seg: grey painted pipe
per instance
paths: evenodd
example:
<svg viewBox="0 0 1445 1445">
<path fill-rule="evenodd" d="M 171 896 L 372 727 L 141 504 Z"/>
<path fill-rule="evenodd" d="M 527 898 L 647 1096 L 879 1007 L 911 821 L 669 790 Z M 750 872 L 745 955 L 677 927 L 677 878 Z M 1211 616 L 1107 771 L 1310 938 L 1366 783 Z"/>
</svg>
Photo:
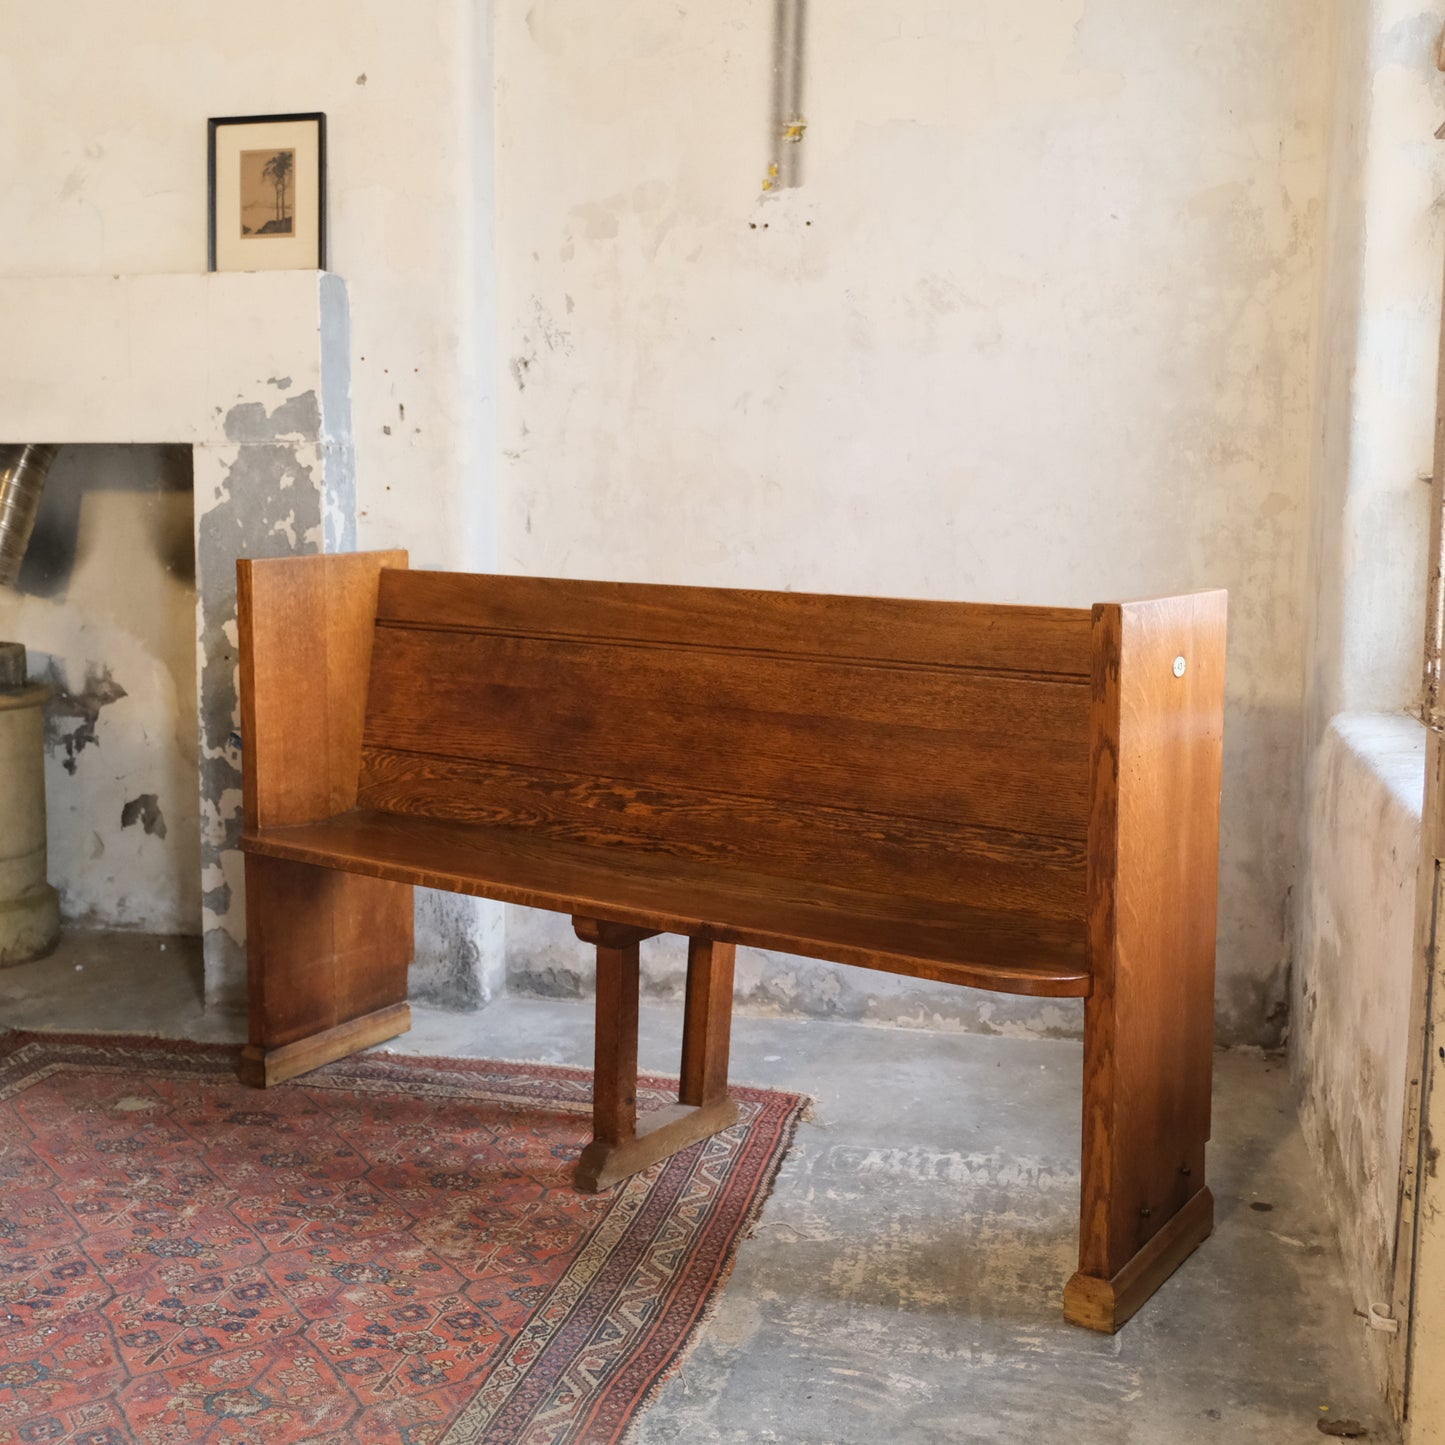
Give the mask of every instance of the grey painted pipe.
<svg viewBox="0 0 1445 1445">
<path fill-rule="evenodd" d="M 45 478 L 59 448 L 53 445 L 37 444 L 0 444 L 0 585 L 13 586 L 18 578 L 22 562 L 36 522 Z"/>
</svg>

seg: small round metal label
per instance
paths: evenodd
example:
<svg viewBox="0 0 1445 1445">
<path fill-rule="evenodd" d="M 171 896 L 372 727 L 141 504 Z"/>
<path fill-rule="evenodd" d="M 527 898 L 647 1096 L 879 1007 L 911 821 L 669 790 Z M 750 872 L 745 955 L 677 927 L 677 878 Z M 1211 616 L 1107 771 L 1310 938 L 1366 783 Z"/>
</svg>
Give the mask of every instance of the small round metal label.
<svg viewBox="0 0 1445 1445">
<path fill-rule="evenodd" d="M 1173 673 L 1176 678 L 1182 678 L 1186 671 L 1186 660 L 1184 656 L 1180 655 L 1175 658 L 1173 665 Z"/>
</svg>

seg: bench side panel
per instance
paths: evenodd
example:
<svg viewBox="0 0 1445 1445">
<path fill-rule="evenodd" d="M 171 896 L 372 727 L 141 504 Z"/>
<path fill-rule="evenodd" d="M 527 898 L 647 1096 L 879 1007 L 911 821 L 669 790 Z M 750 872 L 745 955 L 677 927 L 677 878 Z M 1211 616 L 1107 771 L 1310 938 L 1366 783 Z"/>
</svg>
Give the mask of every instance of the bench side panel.
<svg viewBox="0 0 1445 1445">
<path fill-rule="evenodd" d="M 1209 1135 L 1227 594 L 1210 592 L 1146 602 L 1101 606 L 1095 610 L 1096 646 L 1093 827 L 1089 865 L 1091 994 L 1086 1004 L 1081 1274 L 1100 1281 L 1117 1280 L 1133 1260 L 1147 1259 L 1153 1280 L 1126 1274 L 1123 1281 L 1141 1299 L 1209 1229 L 1204 1150 Z M 1173 1228 L 1184 1232 L 1168 1247 L 1154 1245 Z"/>
<path fill-rule="evenodd" d="M 355 807 L 378 578 L 383 569 L 407 566 L 405 551 L 238 561 L 238 612 L 245 832 L 322 820 Z M 248 855 L 246 863 L 250 1037 L 242 1072 L 249 1082 L 269 1084 L 406 1028 L 407 971 L 413 952 L 412 888 L 405 884 Z"/>
</svg>

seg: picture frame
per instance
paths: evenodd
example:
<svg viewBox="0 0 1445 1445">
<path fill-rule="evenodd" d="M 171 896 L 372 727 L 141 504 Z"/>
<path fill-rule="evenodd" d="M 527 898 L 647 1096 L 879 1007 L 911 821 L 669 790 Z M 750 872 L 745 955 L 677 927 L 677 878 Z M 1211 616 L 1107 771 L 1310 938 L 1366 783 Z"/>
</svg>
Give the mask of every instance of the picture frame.
<svg viewBox="0 0 1445 1445">
<path fill-rule="evenodd" d="M 210 272 L 326 268 L 326 129 L 324 112 L 211 118 L 208 122 L 208 255 Z"/>
</svg>

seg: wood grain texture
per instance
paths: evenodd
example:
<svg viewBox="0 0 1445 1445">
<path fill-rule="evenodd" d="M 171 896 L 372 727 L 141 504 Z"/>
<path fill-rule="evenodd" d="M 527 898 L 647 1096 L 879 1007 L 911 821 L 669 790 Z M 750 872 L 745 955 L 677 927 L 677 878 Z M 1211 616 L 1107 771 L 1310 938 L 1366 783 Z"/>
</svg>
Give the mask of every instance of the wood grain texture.
<svg viewBox="0 0 1445 1445">
<path fill-rule="evenodd" d="M 326 1030 L 309 1035 L 293 1043 L 270 1049 L 248 1044 L 243 1048 L 238 1072 L 241 1082 L 253 1087 L 267 1088 L 307 1073 L 316 1068 L 407 1032 L 412 1025 L 409 1004 L 402 1003 L 389 1005 Z"/>
<path fill-rule="evenodd" d="M 740 1116 L 737 1104 L 727 1096 L 714 1103 L 696 1108 L 679 1104 L 648 1111 L 639 1121 L 637 1134 L 616 1144 L 597 1137 L 585 1148 L 579 1160 L 574 1179 L 577 1187 L 586 1192 L 599 1192 L 675 1153 L 736 1124 Z"/>
<path fill-rule="evenodd" d="M 613 1147 L 633 1138 L 637 1130 L 637 1068 L 640 966 L 638 944 L 634 942 L 618 948 L 599 943 L 596 949 L 594 1111 L 594 1139 Z"/>
<path fill-rule="evenodd" d="M 1091 993 L 1086 1004 L 1080 1273 L 1109 1281 L 1205 1187 L 1205 1145 L 1209 1136 L 1226 597 L 1217 592 L 1139 603 L 1104 605 L 1095 609 L 1093 788 L 1089 866 Z M 1183 676 L 1175 676 L 1175 658 L 1186 661 Z"/>
<path fill-rule="evenodd" d="M 730 1046 L 730 1032 L 736 945 L 691 937 L 689 942 L 679 1098 L 683 1104 L 699 1106 L 717 1103 L 726 1096 Z"/>
<path fill-rule="evenodd" d="M 328 817 L 355 806 L 379 574 L 383 568 L 406 568 L 405 551 L 275 559 L 240 559 L 237 564 L 244 809 L 247 828 L 285 825 Z"/>
<path fill-rule="evenodd" d="M 658 935 L 656 930 L 609 922 L 604 920 L 584 918 L 573 916 L 574 931 L 581 940 L 590 944 L 618 948 L 627 947 Z"/>
<path fill-rule="evenodd" d="M 801 803 L 815 802 L 922 819 L 1082 839 L 1087 831 L 1089 694 L 1084 684 L 967 671 L 766 657 L 700 649 L 507 637 L 417 628 L 377 627 L 365 740 L 368 749 L 492 762 Z"/>
<path fill-rule="evenodd" d="M 983 605 L 949 602 L 415 571 L 383 576 L 378 605 L 378 622 L 433 625 L 442 620 L 458 629 L 593 639 L 610 638 L 693 647 L 853 660 L 869 658 L 1088 679 L 1091 623 L 1087 610 Z"/>
<path fill-rule="evenodd" d="M 407 969 L 413 953 L 412 889 L 404 884 L 256 855 L 245 859 L 250 1045 L 268 1051 L 333 1029 L 348 1021 L 407 1000 Z"/>
<path fill-rule="evenodd" d="M 405 567 L 404 551 L 237 562 L 243 769 L 243 811 L 247 829 L 325 818 L 355 805 L 378 575 L 383 567 Z M 250 1047 L 263 1057 L 287 1047 L 291 1058 L 304 1057 L 307 1038 L 341 1038 L 347 1024 L 383 1010 L 404 1008 L 413 942 L 412 889 L 404 884 L 255 857 L 246 859 Z"/>
<path fill-rule="evenodd" d="M 672 933 L 768 948 L 922 977 L 1038 996 L 1082 996 L 1090 989 L 1084 920 L 1053 920 L 1026 913 L 995 913 L 939 902 L 857 892 L 818 881 L 790 881 L 738 869 L 720 870 L 669 855 L 566 844 L 519 829 L 493 828 L 359 810 L 332 820 L 244 836 L 243 846 L 251 856 L 264 855 Z"/>
<path fill-rule="evenodd" d="M 579 937 L 596 945 L 596 1019 L 593 1118 L 594 1137 L 581 1156 L 574 1176 L 578 1188 L 588 1191 L 602 1190 L 670 1155 L 737 1122 L 738 1110 L 726 1093 L 727 1049 L 731 1007 L 732 947 L 690 942 L 688 1012 L 684 1033 L 684 1072 L 679 1105 L 655 1109 L 639 1117 L 637 1106 L 637 1071 L 640 963 L 638 945 L 645 932 L 621 927 L 606 920 L 576 916 L 572 922 Z"/>
<path fill-rule="evenodd" d="M 249 575 L 246 624 L 291 661 L 248 665 L 257 700 L 247 718 L 264 737 L 290 730 L 284 744 L 256 743 L 259 784 L 242 843 L 259 878 L 255 1017 L 273 1049 L 306 1044 L 334 996 L 352 1013 L 386 1008 L 397 985 L 395 916 L 374 937 L 358 895 L 328 892 L 317 873 L 380 889 L 421 885 L 566 912 L 599 953 L 595 1137 L 578 1170 L 581 1187 L 599 1188 L 733 1121 L 726 1090 L 733 947 L 740 943 L 910 975 L 1036 996 L 1086 996 L 1080 1266 L 1065 1294 L 1069 1319 L 1114 1330 L 1207 1233 L 1213 1212 L 1203 1173 L 1208 1135 L 1225 614 L 1222 592 L 1073 611 L 410 572 L 356 562 L 335 587 L 323 568 Z M 680 1107 L 639 1121 L 636 1111 L 638 942 L 659 931 L 690 937 Z M 339 642 L 317 644 L 335 607 L 345 616 Z M 294 668 L 324 671 L 326 688 L 305 677 L 284 692 Z M 363 640 L 370 590 L 374 580 L 375 637 Z"/>
<path fill-rule="evenodd" d="M 1102 1333 L 1114 1333 L 1141 1307 L 1212 1231 L 1214 1202 L 1208 1187 L 1198 1190 L 1110 1280 L 1076 1272 L 1064 1289 L 1064 1317 L 1070 1322 Z"/>
<path fill-rule="evenodd" d="M 589 847 L 642 849 L 724 869 L 740 867 L 786 879 L 822 877 L 845 888 L 975 905 L 985 911 L 1025 911 L 1053 919 L 1083 920 L 1086 912 L 1086 866 L 1083 840 L 923 820 L 808 801 L 777 800 L 656 782 L 634 782 L 561 770 L 365 749 L 359 802 L 365 810 L 524 830 L 531 834 Z"/>
</svg>

